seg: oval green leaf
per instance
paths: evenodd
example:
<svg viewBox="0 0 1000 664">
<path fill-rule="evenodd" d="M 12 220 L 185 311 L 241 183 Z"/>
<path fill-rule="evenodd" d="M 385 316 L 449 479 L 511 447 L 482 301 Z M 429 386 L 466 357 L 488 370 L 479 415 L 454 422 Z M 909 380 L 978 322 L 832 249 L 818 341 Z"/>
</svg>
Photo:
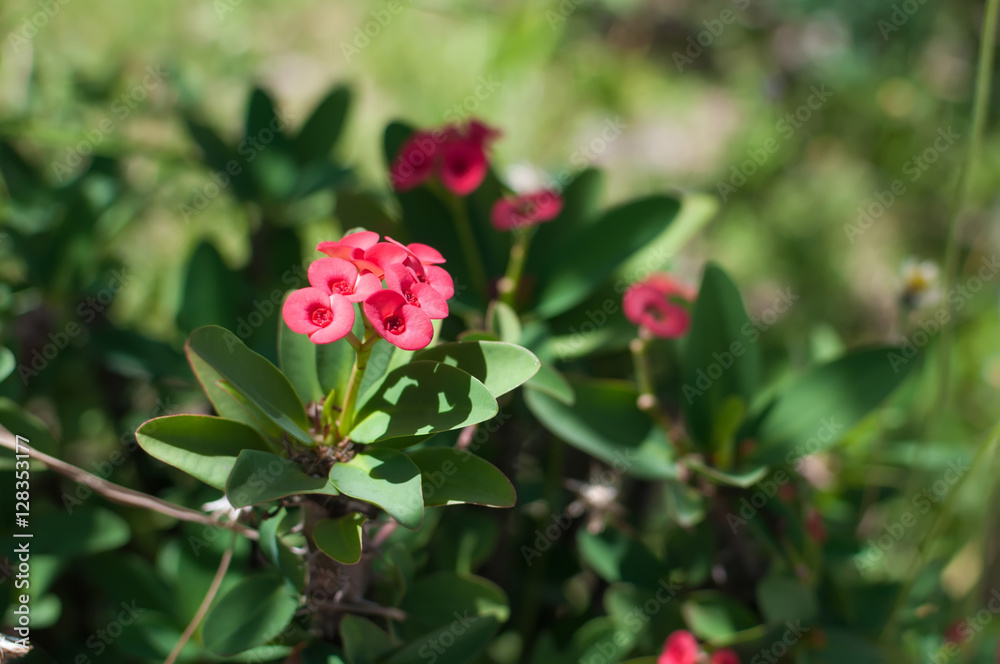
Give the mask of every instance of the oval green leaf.
<svg viewBox="0 0 1000 664">
<path fill-rule="evenodd" d="M 496 507 L 512 507 L 516 501 L 516 495 L 510 480 L 494 465 L 470 452 L 449 447 L 430 447 L 406 453 L 419 469 L 422 477 L 424 502 L 427 507 L 468 503 Z"/>
<path fill-rule="evenodd" d="M 284 578 L 275 574 L 267 573 L 244 578 L 219 599 L 206 616 L 202 631 L 205 647 L 217 655 L 232 656 L 267 642 L 282 631 L 293 618 L 299 602 L 298 598 L 288 593 Z"/>
<path fill-rule="evenodd" d="M 332 486 L 328 478 L 311 476 L 305 473 L 300 466 L 291 460 L 271 453 L 254 450 L 243 450 L 239 455 L 226 481 L 225 491 L 230 504 L 234 507 L 239 508 L 262 503 L 292 495 L 305 494 L 315 494 L 338 495 L 338 491 Z"/>
<path fill-rule="evenodd" d="M 446 343 L 417 352 L 413 357 L 413 361 L 426 360 L 440 362 L 457 368 L 471 375 L 481 382 L 494 397 L 498 397 L 518 387 L 533 377 L 539 371 L 540 363 L 535 355 L 523 347 L 510 343 L 485 341 Z"/>
<path fill-rule="evenodd" d="M 322 519 L 317 522 L 313 533 L 313 537 L 317 547 L 333 559 L 345 564 L 355 564 L 360 560 L 362 549 L 362 527 L 367 518 L 363 515 L 355 512 L 338 519 Z"/>
<path fill-rule="evenodd" d="M 414 463 L 404 454 L 395 450 L 373 447 L 355 455 L 349 462 L 335 463 L 330 472 L 330 481 L 341 493 L 379 506 L 404 526 L 414 530 L 420 527 L 423 520 L 423 502 L 420 472 Z"/>
</svg>

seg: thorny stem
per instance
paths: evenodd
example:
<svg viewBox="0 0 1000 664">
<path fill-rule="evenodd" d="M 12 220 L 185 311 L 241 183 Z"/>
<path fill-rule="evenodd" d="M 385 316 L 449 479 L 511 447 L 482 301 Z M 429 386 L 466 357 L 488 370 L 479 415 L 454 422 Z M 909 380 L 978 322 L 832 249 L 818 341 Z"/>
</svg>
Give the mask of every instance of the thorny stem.
<svg viewBox="0 0 1000 664">
<path fill-rule="evenodd" d="M 958 257 L 958 231 L 971 191 L 971 176 L 983 139 L 988 112 L 991 90 L 993 62 L 1000 5 L 1000 0 L 988 0 L 982 26 L 972 116 L 971 135 L 956 185 L 954 206 L 947 230 L 944 258 L 944 275 L 945 293 L 951 293 L 957 279 Z M 952 337 L 951 325 L 943 325 L 942 330 L 939 363 L 940 401 L 947 405 L 949 398 L 949 380 Z"/>
</svg>

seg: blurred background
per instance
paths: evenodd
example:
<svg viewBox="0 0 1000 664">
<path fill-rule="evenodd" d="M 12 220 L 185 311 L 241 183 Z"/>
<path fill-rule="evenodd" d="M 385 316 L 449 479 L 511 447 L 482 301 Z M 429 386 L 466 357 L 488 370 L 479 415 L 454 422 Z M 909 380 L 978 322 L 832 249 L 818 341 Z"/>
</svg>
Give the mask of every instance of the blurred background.
<svg viewBox="0 0 1000 664">
<path fill-rule="evenodd" d="M 297 259 L 353 225 L 350 211 L 373 200 L 389 201 L 382 151 L 383 128 L 394 118 L 429 127 L 477 116 L 504 131 L 493 160 L 514 181 L 560 181 L 590 165 L 606 171 L 605 205 L 657 191 L 682 191 L 716 217 L 672 268 L 694 284 L 706 259 L 721 262 L 740 285 L 752 316 L 761 316 L 761 342 L 776 375 L 866 342 L 900 342 L 949 299 L 937 279 L 960 165 L 966 150 L 983 2 L 819 0 L 397 0 L 365 2 L 286 0 L 152 0 L 134 4 L 98 0 L 13 0 L 0 7 L 0 338 L 17 368 L 0 386 L 5 422 L 17 422 L 38 447 L 112 480 L 188 504 L 216 497 L 140 455 L 111 456 L 148 417 L 206 408 L 183 360 L 182 343 L 192 328 L 210 321 L 236 331 L 252 347 L 272 358 L 277 316 L 258 307 Z M 35 617 L 51 644 L 92 634 L 87 612 L 108 610 L 145 583 L 153 596 L 186 574 L 209 580 L 217 560 L 186 560 L 180 540 L 161 541 L 159 518 L 75 495 L 73 487 L 38 475 L 39 530 L 59 557 L 39 564 L 42 588 L 58 583 Z M 934 371 L 921 371 L 876 421 L 847 445 L 890 430 L 901 444 L 892 450 L 919 469 L 957 447 L 969 449 L 997 419 L 1000 370 L 995 267 L 974 294 L 958 295 L 953 407 L 930 414 L 936 395 Z M 998 107 L 994 102 L 959 236 L 963 284 L 997 253 Z M 289 136 L 297 134 L 319 103 L 348 110 L 332 155 L 313 154 L 303 140 L 283 159 L 249 140 L 265 143 L 252 101 L 255 89 L 267 91 Z M 972 546 L 953 576 L 957 598 L 993 574 L 983 487 L 966 492 L 951 541 Z M 220 186 L 220 175 L 233 152 L 246 157 L 249 178 Z M 84 574 L 63 575 L 67 568 L 119 575 L 120 587 L 96 591 Z M 863 485 L 869 449 L 858 442 L 855 475 Z M 193 587 L 183 601 L 190 615 L 204 592 Z M 919 353 L 925 366 L 934 363 L 936 339 Z M 73 568 L 72 556 L 88 556 L 87 566 Z M 918 448 L 905 440 L 941 441 Z"/>
</svg>

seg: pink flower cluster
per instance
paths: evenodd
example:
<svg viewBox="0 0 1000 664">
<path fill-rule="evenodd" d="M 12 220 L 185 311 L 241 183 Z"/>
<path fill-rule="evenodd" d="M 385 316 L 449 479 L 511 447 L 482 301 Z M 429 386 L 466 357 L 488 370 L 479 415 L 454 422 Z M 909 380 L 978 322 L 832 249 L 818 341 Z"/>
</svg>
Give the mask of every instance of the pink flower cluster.
<svg viewBox="0 0 1000 664">
<path fill-rule="evenodd" d="M 669 276 L 661 273 L 652 275 L 646 279 L 631 286 L 624 294 L 623 307 L 626 317 L 633 323 L 654 336 L 665 338 L 676 338 L 684 335 L 691 326 L 691 317 L 687 308 L 677 300 L 690 302 L 695 299 L 696 293 L 693 288 L 677 282 Z"/>
<path fill-rule="evenodd" d="M 500 132 L 476 120 L 472 120 L 464 127 L 449 125 L 439 129 L 417 131 L 404 142 L 390 168 L 390 176 L 396 191 L 407 191 L 422 184 L 433 176 L 437 176 L 443 186 L 458 196 L 467 196 L 477 189 L 486 177 L 489 167 L 486 150 L 490 143 L 499 136 Z"/>
<path fill-rule="evenodd" d="M 320 243 L 316 249 L 328 256 L 311 263 L 307 273 L 310 286 L 293 292 L 283 306 L 283 317 L 290 330 L 307 335 L 316 344 L 336 342 L 352 331 L 355 320 L 355 303 L 360 303 L 363 314 L 378 335 L 402 349 L 415 350 L 427 347 L 433 336 L 432 319 L 444 319 L 448 314 L 448 301 L 454 294 L 454 283 L 448 272 L 439 266 L 446 261 L 439 252 L 430 246 L 417 243 L 403 245 L 387 237 L 381 242 L 376 232 L 360 231 L 348 235 L 339 241 Z"/>
<path fill-rule="evenodd" d="M 477 120 L 470 120 L 466 126 L 451 125 L 431 130 L 418 130 L 403 143 L 390 168 L 390 178 L 396 191 L 409 191 L 436 176 L 442 185 L 457 196 L 468 196 L 482 184 L 489 170 L 487 147 L 501 135 L 499 131 Z M 563 200 L 558 191 L 544 190 L 498 199 L 491 209 L 491 222 L 498 231 L 507 231 L 520 227 L 532 226 L 556 218 L 562 210 Z"/>
<path fill-rule="evenodd" d="M 701 654 L 701 649 L 693 634 L 685 630 L 679 630 L 674 632 L 669 636 L 664 644 L 663 649 L 656 664 L 696 664 Z M 732 649 L 721 649 L 713 652 L 709 660 L 710 664 L 740 664 L 740 660 L 737 654 Z"/>
</svg>

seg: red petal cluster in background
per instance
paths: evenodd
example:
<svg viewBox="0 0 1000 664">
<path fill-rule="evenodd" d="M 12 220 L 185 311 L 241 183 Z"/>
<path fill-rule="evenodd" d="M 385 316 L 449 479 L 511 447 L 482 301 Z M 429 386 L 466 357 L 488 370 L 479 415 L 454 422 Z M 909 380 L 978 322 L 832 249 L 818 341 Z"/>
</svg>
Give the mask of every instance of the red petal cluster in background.
<svg viewBox="0 0 1000 664">
<path fill-rule="evenodd" d="M 446 261 L 439 252 L 428 245 L 418 244 L 403 245 L 387 237 L 385 242 L 379 240 L 379 234 L 369 231 L 360 231 L 346 236 L 341 241 L 320 243 L 317 249 L 328 256 L 312 263 L 307 271 L 310 286 L 293 292 L 283 306 L 283 317 L 290 330 L 307 335 L 315 343 L 331 343 L 344 337 L 354 328 L 355 316 L 354 303 L 362 303 L 362 310 L 374 330 L 389 342 L 405 350 L 415 350 L 427 347 L 433 336 L 432 320 L 448 316 L 447 300 L 455 294 L 452 277 L 439 264 Z"/>
<path fill-rule="evenodd" d="M 555 219 L 561 211 L 563 206 L 563 200 L 558 192 L 551 190 L 543 190 L 536 192 L 498 199 L 494 204 L 491 211 L 491 223 L 497 231 L 507 231 L 521 227 L 532 226 Z"/>
<path fill-rule="evenodd" d="M 489 144 L 499 136 L 500 132 L 476 120 L 472 120 L 465 126 L 448 125 L 441 129 L 417 131 L 402 145 L 389 171 L 393 186 L 398 191 L 406 191 L 414 188 L 436 175 L 444 186 L 458 196 L 465 196 L 475 191 L 484 180 L 489 168 L 486 150 Z"/>
<path fill-rule="evenodd" d="M 696 664 L 702 651 L 693 634 L 685 630 L 679 630 L 672 633 L 665 641 L 662 652 L 657 660 L 657 664 Z M 737 654 L 732 649 L 722 649 L 716 651 L 711 655 L 710 664 L 740 664 L 740 660 Z"/>
<path fill-rule="evenodd" d="M 690 302 L 694 300 L 696 293 L 692 288 L 676 281 L 666 274 L 655 274 L 631 286 L 626 292 L 623 299 L 623 307 L 626 317 L 633 323 L 647 330 L 656 337 L 675 338 L 684 335 L 690 327 L 691 317 L 686 307 L 672 299 L 677 298 Z"/>
</svg>

